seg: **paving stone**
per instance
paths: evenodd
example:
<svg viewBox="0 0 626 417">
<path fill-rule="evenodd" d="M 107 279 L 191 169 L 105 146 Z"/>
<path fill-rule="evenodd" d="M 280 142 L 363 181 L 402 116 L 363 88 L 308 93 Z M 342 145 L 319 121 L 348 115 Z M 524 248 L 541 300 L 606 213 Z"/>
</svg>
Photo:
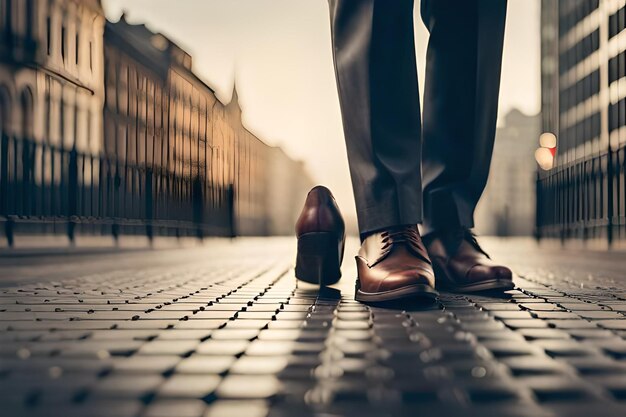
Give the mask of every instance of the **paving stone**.
<svg viewBox="0 0 626 417">
<path fill-rule="evenodd" d="M 569 339 L 570 335 L 566 331 L 554 329 L 521 329 L 517 332 L 529 340 L 550 339 Z"/>
<path fill-rule="evenodd" d="M 215 320 L 221 319 L 226 320 L 237 317 L 238 319 L 242 313 L 234 311 L 224 311 L 207 310 L 201 311 L 195 314 L 189 315 L 189 319 L 196 320 L 200 320 L 204 319 Z M 184 311 L 189 311 L 189 309 L 185 309 Z"/>
<path fill-rule="evenodd" d="M 626 330 L 626 320 L 600 320 L 595 322 L 600 327 L 612 330 Z"/>
<path fill-rule="evenodd" d="M 284 355 L 288 355 L 293 352 L 296 345 L 303 346 L 307 344 L 290 341 L 259 340 L 251 343 L 245 352 L 250 355 L 272 356 L 276 355 L 280 356 Z M 320 351 L 324 348 L 324 346 L 316 345 L 315 350 Z"/>
<path fill-rule="evenodd" d="M 566 319 L 571 320 L 579 319 L 580 315 L 571 312 L 563 311 L 533 311 L 533 316 L 541 319 L 564 320 Z"/>
<path fill-rule="evenodd" d="M 624 315 L 617 312 L 611 311 L 579 311 L 575 313 L 583 318 L 595 320 L 614 319 L 625 319 Z"/>
<path fill-rule="evenodd" d="M 159 332 L 155 339 L 160 340 L 192 340 L 196 341 L 200 340 L 202 341 L 209 338 L 212 332 L 211 330 L 200 330 L 202 329 L 195 330 L 191 329 L 187 330 L 175 329 L 171 329 Z"/>
<path fill-rule="evenodd" d="M 265 357 L 243 356 L 232 365 L 229 371 L 230 374 L 255 374 L 276 374 L 282 371 L 288 365 L 288 358 L 284 356 L 272 357 Z"/>
<path fill-rule="evenodd" d="M 577 370 L 581 375 L 591 375 L 620 374 L 624 374 L 626 377 L 626 364 L 622 361 L 616 361 L 610 358 L 602 356 L 584 356 L 582 357 L 575 357 L 563 358 L 567 364 Z"/>
<path fill-rule="evenodd" d="M 97 399 L 90 401 L 78 404 L 73 404 L 68 407 L 60 407 L 56 409 L 56 415 L 67 417 L 80 417 L 84 416 L 97 417 L 130 417 L 139 415 L 144 406 L 142 402 L 137 400 L 113 399 Z M 50 410 L 46 409 L 43 415 L 49 416 Z"/>
<path fill-rule="evenodd" d="M 560 304 L 564 308 L 568 310 L 576 312 L 593 311 L 597 311 L 608 310 L 608 308 L 597 304 L 579 302 L 577 303 L 565 302 Z"/>
<path fill-rule="evenodd" d="M 523 329 L 529 329 L 544 328 L 548 327 L 548 323 L 544 321 L 535 319 L 506 319 L 502 321 L 509 327 L 516 330 Z"/>
<path fill-rule="evenodd" d="M 213 340 L 211 339 L 202 343 L 196 347 L 196 353 L 203 355 L 215 355 L 219 356 L 230 355 L 240 355 L 245 351 L 250 343 L 246 340 Z"/>
<path fill-rule="evenodd" d="M 596 415 L 600 409 L 602 417 L 622 417 L 626 409 L 623 405 L 609 402 L 606 398 L 605 400 L 593 400 L 562 402 L 545 404 L 544 408 L 551 411 L 552 415 L 578 417 Z"/>
<path fill-rule="evenodd" d="M 597 328 L 590 329 L 575 329 L 567 330 L 567 333 L 572 337 L 576 339 L 582 340 L 608 339 L 616 337 L 614 333 L 608 330 Z"/>
<path fill-rule="evenodd" d="M 590 341 L 588 343 L 602 350 L 606 354 L 616 359 L 626 359 L 626 340 L 618 338 L 603 338 Z"/>
<path fill-rule="evenodd" d="M 561 306 L 544 302 L 539 303 L 520 303 L 520 306 L 525 309 L 529 310 L 536 313 L 541 312 L 563 312 L 566 310 Z"/>
<path fill-rule="evenodd" d="M 507 303 L 491 303 L 487 304 L 484 304 L 479 307 L 483 310 L 490 311 L 521 311 L 520 306 L 523 306 L 523 304 Z M 472 310 L 474 307 L 471 303 Z"/>
<path fill-rule="evenodd" d="M 144 341 L 126 340 L 105 340 L 99 341 L 85 340 L 81 340 L 70 344 L 59 345 L 60 349 L 59 355 L 67 357 L 78 357 L 83 356 L 96 357 L 100 357 L 105 354 L 112 356 L 130 356 L 136 352 L 144 346 Z"/>
<path fill-rule="evenodd" d="M 498 382 L 489 384 L 482 382 L 481 383 L 464 386 L 464 390 L 467 394 L 471 403 L 478 404 L 485 404 L 508 403 L 524 400 L 524 391 L 518 387 Z"/>
<path fill-rule="evenodd" d="M 598 322 L 593 323 L 588 321 L 582 320 L 548 320 L 549 324 L 553 327 L 559 329 L 592 329 L 597 328 Z"/>
<path fill-rule="evenodd" d="M 238 329 L 224 328 L 212 332 L 211 338 L 215 340 L 249 340 L 253 339 L 257 337 L 259 333 L 259 329 Z"/>
<path fill-rule="evenodd" d="M 270 329 L 302 329 L 308 327 L 305 321 L 295 320 L 278 320 L 276 321 L 272 321 L 268 323 L 267 328 Z"/>
<path fill-rule="evenodd" d="M 155 373 L 162 374 L 174 368 L 181 359 L 179 356 L 171 355 L 166 356 L 148 355 L 138 355 L 127 358 L 116 359 L 113 363 L 113 369 L 115 372 L 128 373 Z"/>
<path fill-rule="evenodd" d="M 515 357 L 503 358 L 502 361 L 510 370 L 514 376 L 552 375 L 553 374 L 566 374 L 572 371 L 566 364 L 547 357 L 533 356 L 517 356 Z"/>
<path fill-rule="evenodd" d="M 191 357 L 184 359 L 177 364 L 176 369 L 176 373 L 199 374 L 221 374 L 226 372 L 236 360 L 235 356 L 199 355 L 192 355 Z"/>
<path fill-rule="evenodd" d="M 105 329 L 109 329 L 113 328 L 121 330 L 145 330 L 149 329 L 158 330 L 163 330 L 167 329 L 172 328 L 179 323 L 183 323 L 173 320 L 137 320 L 133 321 L 125 321 L 113 322 Z M 84 328 L 87 328 L 96 330 L 105 328 L 106 322 L 102 322 L 104 325 L 95 329 L 91 326 L 92 321 L 88 323 L 85 323 Z"/>
<path fill-rule="evenodd" d="M 298 339 L 303 333 L 299 330 L 289 330 L 271 329 L 267 329 L 262 331 L 258 334 L 258 340 L 276 340 L 289 341 Z M 320 336 L 321 340 L 326 338 L 326 333 L 321 331 Z"/>
<path fill-rule="evenodd" d="M 113 359 L 109 357 L 95 359 L 89 358 L 81 358 L 43 357 L 41 358 L 31 357 L 26 360 L 18 358 L 10 359 L 3 359 L 0 363 L 5 369 L 12 370 L 21 373 L 39 373 L 48 374 L 51 368 L 59 370 L 63 373 L 67 372 L 78 373 L 89 373 L 94 374 L 105 373 L 111 370 L 113 366 Z"/>
<path fill-rule="evenodd" d="M 508 341 L 501 341 L 498 340 L 494 341 L 484 341 L 480 343 L 485 347 L 497 358 L 503 358 L 517 356 L 531 356 L 540 354 L 541 350 L 529 343 L 511 343 Z"/>
<path fill-rule="evenodd" d="M 90 396 L 101 398 L 117 398 L 138 399 L 154 392 L 165 380 L 163 376 L 154 374 L 138 375 L 129 375 L 120 373 L 106 377 L 96 385 L 90 393 Z"/>
<path fill-rule="evenodd" d="M 144 341 L 156 338 L 159 334 L 159 330 L 127 330 L 115 329 L 114 331 L 108 330 L 101 330 L 89 332 L 83 338 L 88 338 L 92 340 L 131 340 Z M 59 335 L 67 332 L 55 332 L 50 335 Z M 82 332 L 78 332 L 81 334 L 86 334 Z"/>
<path fill-rule="evenodd" d="M 221 377 L 217 375 L 213 375 L 175 374 L 168 378 L 160 387 L 157 393 L 158 397 L 194 398 L 199 399 L 208 398 L 215 390 L 221 381 Z"/>
<path fill-rule="evenodd" d="M 600 353 L 598 349 L 592 346 L 588 346 L 574 340 L 538 340 L 533 342 L 534 345 L 542 348 L 549 355 L 553 357 L 587 356 L 599 355 Z"/>
<path fill-rule="evenodd" d="M 225 321 L 223 320 L 217 320 L 206 319 L 202 320 L 191 320 L 172 322 L 169 327 L 175 328 L 177 330 L 207 330 L 218 329 L 224 325 Z"/>
<path fill-rule="evenodd" d="M 491 360 L 484 360 L 480 361 L 472 360 L 457 360 L 438 365 L 424 368 L 423 373 L 427 380 L 433 380 L 442 378 L 455 380 L 464 383 L 468 380 L 479 380 L 481 381 L 499 379 L 506 377 L 506 368 L 499 363 Z M 432 371 L 437 368 L 436 372 Z"/>
<path fill-rule="evenodd" d="M 614 311 L 625 312 L 626 312 L 626 302 L 622 301 L 621 302 L 617 302 L 611 301 L 613 302 L 606 302 L 602 304 L 607 307 Z"/>
<path fill-rule="evenodd" d="M 532 319 L 531 313 L 527 311 L 492 311 L 490 314 L 494 317 L 500 319 Z"/>
<path fill-rule="evenodd" d="M 507 328 L 503 328 L 505 329 L 496 332 L 485 330 L 479 330 L 469 333 L 479 341 L 492 340 L 505 340 L 513 343 L 524 340 L 524 337 L 519 332 L 515 332 Z"/>
<path fill-rule="evenodd" d="M 599 386 L 610 392 L 611 395 L 616 399 L 620 401 L 626 400 L 626 378 L 622 373 L 617 375 L 605 376 L 593 376 L 588 378 L 588 381 L 592 384 Z"/>
<path fill-rule="evenodd" d="M 167 399 L 158 399 L 153 401 L 147 406 L 142 415 L 144 417 L 203 417 L 207 407 L 207 403 L 201 400 L 187 399 L 183 400 Z"/>
<path fill-rule="evenodd" d="M 49 283 L 0 288 L 0 401 L 9 415 L 59 417 L 111 415 L 156 416 L 321 416 L 342 415 L 377 416 L 450 415 L 572 417 L 586 415 L 626 416 L 626 320 L 626 289 L 622 283 L 590 272 L 547 272 L 529 265 L 539 258 L 524 255 L 525 277 L 516 280 L 518 289 L 502 294 L 453 294 L 442 292 L 439 302 L 428 305 L 368 306 L 353 301 L 353 279 L 343 279 L 336 287 L 319 290 L 314 286 L 296 284 L 292 268 L 291 244 L 280 256 L 241 256 L 241 249 L 212 260 L 210 250 L 189 264 L 158 268 L 151 266 L 122 273 L 116 270 Z M 345 276 L 354 276 L 354 265 L 347 263 Z"/>
<path fill-rule="evenodd" d="M 243 401 L 231 400 L 221 400 L 212 403 L 208 408 L 204 417 L 240 416 L 253 417 L 266 417 L 269 412 L 269 406 L 266 401 L 260 400 Z"/>
<path fill-rule="evenodd" d="M 222 381 L 217 390 L 217 397 L 223 399 L 267 399 L 278 395 L 281 389 L 281 384 L 277 378 L 272 376 L 229 375 Z"/>
<path fill-rule="evenodd" d="M 527 377 L 520 377 L 516 379 L 531 389 L 540 403 L 572 401 L 587 401 L 595 397 L 594 393 L 590 391 L 588 387 L 581 383 L 576 381 L 570 376 L 531 376 Z"/>
<path fill-rule="evenodd" d="M 266 322 L 266 323 L 276 316 L 276 310 L 271 310 L 273 311 L 262 312 L 246 311 L 237 313 L 237 319 L 246 320 L 262 320 Z"/>
<path fill-rule="evenodd" d="M 270 320 L 253 320 L 244 319 L 240 320 L 234 320 L 227 322 L 224 328 L 223 333 L 229 330 L 238 329 L 261 329 L 266 327 L 269 321 Z"/>
<path fill-rule="evenodd" d="M 141 355 L 175 355 L 184 356 L 194 351 L 199 344 L 199 341 L 193 340 L 169 341 L 171 340 L 156 340 L 143 344 L 137 353 Z"/>
</svg>

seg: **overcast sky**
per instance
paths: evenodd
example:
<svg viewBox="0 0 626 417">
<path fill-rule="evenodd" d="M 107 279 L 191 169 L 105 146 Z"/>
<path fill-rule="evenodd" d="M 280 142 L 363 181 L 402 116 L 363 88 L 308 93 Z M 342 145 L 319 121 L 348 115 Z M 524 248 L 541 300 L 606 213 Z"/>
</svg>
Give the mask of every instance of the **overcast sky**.
<svg viewBox="0 0 626 417">
<path fill-rule="evenodd" d="M 103 0 L 107 17 L 115 22 L 126 9 L 128 22 L 146 23 L 152 30 L 163 33 L 192 54 L 194 69 L 217 93 L 220 100 L 226 103 L 230 98 L 235 77 L 245 125 L 267 143 L 282 146 L 292 157 L 305 160 L 311 174 L 316 181 L 330 187 L 346 215 L 352 217 L 354 209 L 331 55 L 327 0 Z M 539 48 L 539 0 L 509 0 L 500 101 L 500 117 L 515 106 L 527 114 L 537 113 L 540 107 Z M 423 67 L 428 35 L 419 17 L 419 0 L 416 0 L 415 19 L 418 68 L 420 83 L 424 74 Z"/>
</svg>

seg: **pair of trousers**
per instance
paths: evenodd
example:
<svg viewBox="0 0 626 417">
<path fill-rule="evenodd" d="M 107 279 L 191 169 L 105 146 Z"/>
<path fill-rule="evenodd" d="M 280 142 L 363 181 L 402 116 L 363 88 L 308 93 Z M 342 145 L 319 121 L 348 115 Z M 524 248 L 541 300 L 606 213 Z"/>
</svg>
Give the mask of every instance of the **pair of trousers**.
<svg viewBox="0 0 626 417">
<path fill-rule="evenodd" d="M 422 223 L 423 234 L 436 230 L 473 227 L 473 212 L 487 181 L 495 134 L 507 0 L 421 0 L 421 16 L 430 34 L 428 44 L 422 116 L 420 109 L 414 39 L 413 0 L 329 0 L 333 56 L 351 177 L 355 197 L 360 233 L 364 234 L 394 226 Z"/>
</svg>

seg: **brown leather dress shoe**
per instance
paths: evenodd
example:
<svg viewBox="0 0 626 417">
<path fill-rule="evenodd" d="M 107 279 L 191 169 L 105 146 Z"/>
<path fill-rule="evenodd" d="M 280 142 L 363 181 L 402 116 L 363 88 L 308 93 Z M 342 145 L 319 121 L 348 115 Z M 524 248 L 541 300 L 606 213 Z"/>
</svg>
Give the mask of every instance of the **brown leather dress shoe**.
<svg viewBox="0 0 626 417">
<path fill-rule="evenodd" d="M 491 290 L 507 290 L 515 288 L 512 280 L 513 274 L 510 269 L 492 261 L 489 256 L 479 245 L 474 235 L 468 229 L 460 229 L 450 233 L 442 234 L 435 233 L 426 237 L 426 247 L 431 258 L 437 279 L 437 289 L 444 289 L 455 292 L 475 292 Z"/>
<path fill-rule="evenodd" d="M 431 263 L 416 226 L 402 226 L 368 236 L 363 242 L 359 253 L 356 257 L 358 276 L 355 300 L 363 302 L 382 302 L 414 297 L 434 299 L 439 295 L 434 287 L 435 283 L 435 277 Z"/>
<path fill-rule="evenodd" d="M 340 269 L 345 247 L 345 224 L 332 193 L 326 187 L 316 186 L 308 193 L 305 204 L 296 224 L 296 233 L 298 244 L 295 272 L 297 278 L 303 281 L 323 286 L 336 283 L 341 277 Z"/>
</svg>

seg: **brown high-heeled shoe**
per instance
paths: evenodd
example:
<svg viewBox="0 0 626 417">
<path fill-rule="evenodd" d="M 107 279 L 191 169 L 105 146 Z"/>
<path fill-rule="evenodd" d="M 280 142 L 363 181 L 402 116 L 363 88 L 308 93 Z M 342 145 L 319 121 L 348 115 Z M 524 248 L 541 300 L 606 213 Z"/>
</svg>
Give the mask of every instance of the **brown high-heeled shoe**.
<svg viewBox="0 0 626 417">
<path fill-rule="evenodd" d="M 298 246 L 295 271 L 296 278 L 309 283 L 319 284 L 321 286 L 335 284 L 341 277 L 341 264 L 343 259 L 345 244 L 345 224 L 333 195 L 326 187 L 316 186 L 308 194 L 302 211 L 296 223 L 296 234 L 298 241 Z"/>
</svg>

